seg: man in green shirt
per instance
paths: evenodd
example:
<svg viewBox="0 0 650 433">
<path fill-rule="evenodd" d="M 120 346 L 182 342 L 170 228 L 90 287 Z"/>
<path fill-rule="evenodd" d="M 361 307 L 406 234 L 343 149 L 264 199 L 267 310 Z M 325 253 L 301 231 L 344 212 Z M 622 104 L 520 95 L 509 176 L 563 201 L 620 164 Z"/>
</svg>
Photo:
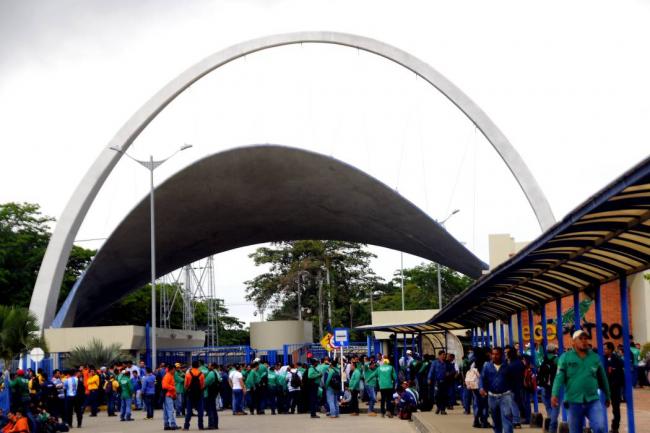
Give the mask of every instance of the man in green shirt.
<svg viewBox="0 0 650 433">
<path fill-rule="evenodd" d="M 185 390 L 184 386 L 185 376 L 186 372 L 182 368 L 181 363 L 176 363 L 174 376 L 176 393 L 176 399 L 174 402 L 176 417 L 185 416 L 185 405 L 184 396 Z"/>
<path fill-rule="evenodd" d="M 630 349 L 632 356 L 631 355 L 632 367 L 632 378 L 634 387 L 640 385 L 639 378 L 643 376 L 641 376 L 638 371 L 638 365 L 640 361 L 640 355 L 641 353 L 632 340 L 631 344 Z"/>
<path fill-rule="evenodd" d="M 364 375 L 365 389 L 367 393 L 368 397 L 368 416 L 376 416 L 376 412 L 374 410 L 374 406 L 376 402 L 376 391 L 378 383 L 378 375 L 377 366 L 373 358 L 369 363 L 367 367 L 364 367 Z"/>
<path fill-rule="evenodd" d="M 379 387 L 382 399 L 380 410 L 383 418 L 388 412 L 388 417 L 392 418 L 394 414 L 393 394 L 395 389 L 395 385 L 397 380 L 397 375 L 393 367 L 389 362 L 389 360 L 386 356 L 382 361 L 382 364 L 377 368 L 378 372 L 378 377 Z"/>
<path fill-rule="evenodd" d="M 218 415 L 216 405 L 216 399 L 219 391 L 220 381 L 221 379 L 215 363 L 210 363 L 207 369 L 207 373 L 203 375 L 205 376 L 204 385 L 204 405 L 208 421 L 208 429 L 218 429 Z"/>
<path fill-rule="evenodd" d="M 348 387 L 352 395 L 351 406 L 351 416 L 359 416 L 359 407 L 358 398 L 360 390 L 361 372 L 353 362 L 350 366 L 350 377 Z"/>
<path fill-rule="evenodd" d="M 598 393 L 599 387 L 606 396 L 606 406 L 609 407 L 610 401 L 610 391 L 606 374 L 602 365 L 600 357 L 589 348 L 589 335 L 583 330 L 578 330 L 573 333 L 573 351 L 566 352 L 559 358 L 557 374 L 553 383 L 551 403 L 552 407 L 559 407 L 559 396 L 560 390 L 563 386 L 565 390 L 564 400 L 569 406 L 569 433 L 579 433 L 583 431 L 585 418 L 587 418 L 593 433 L 606 433 L 605 415 L 606 411 L 602 406 Z"/>
<path fill-rule="evenodd" d="M 130 376 L 130 372 L 128 369 L 124 369 L 124 370 L 117 380 L 120 386 L 121 408 L 120 419 L 122 421 L 133 421 L 131 414 L 131 405 L 132 397 L 134 393 L 133 385 Z"/>
<path fill-rule="evenodd" d="M 321 418 L 317 415 L 318 405 L 318 391 L 320 387 L 320 382 L 322 375 L 318 368 L 319 365 L 317 360 L 311 357 L 311 365 L 307 371 L 307 384 L 309 396 L 310 414 L 312 418 Z"/>
</svg>

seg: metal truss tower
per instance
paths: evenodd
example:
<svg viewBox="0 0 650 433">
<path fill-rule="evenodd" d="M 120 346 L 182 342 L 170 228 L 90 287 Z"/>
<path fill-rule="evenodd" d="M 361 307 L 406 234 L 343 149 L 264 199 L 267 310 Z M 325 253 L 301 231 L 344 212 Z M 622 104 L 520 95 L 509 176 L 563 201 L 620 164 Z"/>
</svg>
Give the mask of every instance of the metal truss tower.
<svg viewBox="0 0 650 433">
<path fill-rule="evenodd" d="M 206 346 L 219 346 L 219 308 L 222 300 L 216 298 L 214 267 L 213 255 L 183 267 L 164 276 L 159 279 L 160 286 L 160 328 L 171 328 L 171 320 L 172 312 L 178 309 L 182 309 L 182 329 L 193 330 L 197 329 L 196 320 L 196 310 L 197 304 L 202 303 L 206 306 L 206 319 L 207 325 L 203 329 L 206 333 Z"/>
</svg>

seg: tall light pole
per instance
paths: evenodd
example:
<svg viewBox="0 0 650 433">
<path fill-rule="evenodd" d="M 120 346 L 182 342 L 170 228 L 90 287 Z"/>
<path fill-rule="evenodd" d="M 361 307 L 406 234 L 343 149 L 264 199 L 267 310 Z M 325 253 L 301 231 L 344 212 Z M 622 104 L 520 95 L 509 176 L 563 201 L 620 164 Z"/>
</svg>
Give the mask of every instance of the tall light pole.
<svg viewBox="0 0 650 433">
<path fill-rule="evenodd" d="M 436 263 L 437 267 L 437 275 L 438 295 L 438 299 L 439 301 L 438 305 L 439 309 L 442 309 L 442 299 L 441 276 L 441 268 L 440 263 Z M 449 219 L 460 211 L 459 209 L 455 209 L 454 211 L 441 221 L 439 221 L 439 224 L 444 228 L 445 228 L 445 224 Z"/>
<path fill-rule="evenodd" d="M 181 151 L 185 150 L 193 146 L 189 144 L 184 144 L 175 152 L 166 158 L 159 160 L 154 160 L 152 154 L 148 161 L 144 160 L 139 160 L 133 157 L 118 147 L 111 147 L 112 150 L 119 152 L 136 162 L 150 171 L 150 219 L 151 263 L 151 352 L 151 368 L 155 370 L 157 362 L 156 333 L 156 267 L 155 244 L 155 223 L 154 200 L 154 170 L 168 160 Z"/>
</svg>

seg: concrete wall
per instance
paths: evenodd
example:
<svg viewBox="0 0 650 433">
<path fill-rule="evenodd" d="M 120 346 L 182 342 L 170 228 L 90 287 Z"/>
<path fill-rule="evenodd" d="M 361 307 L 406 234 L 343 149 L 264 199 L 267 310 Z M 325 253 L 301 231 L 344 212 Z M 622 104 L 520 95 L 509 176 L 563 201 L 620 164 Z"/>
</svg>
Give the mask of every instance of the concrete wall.
<svg viewBox="0 0 650 433">
<path fill-rule="evenodd" d="M 146 350 L 146 331 L 144 326 L 121 326 L 85 327 L 65 328 L 50 328 L 43 330 L 50 353 L 63 353 L 70 352 L 74 347 L 86 345 L 95 337 L 106 345 L 116 343 L 120 345 L 122 350 L 141 351 Z M 178 348 L 199 347 L 204 345 L 205 335 L 204 331 L 192 331 L 173 329 L 163 329 L 157 328 L 157 348 Z"/>
<path fill-rule="evenodd" d="M 493 269 L 510 258 L 526 246 L 530 242 L 515 242 L 514 238 L 507 234 L 489 234 L 489 261 L 490 269 Z"/>
<path fill-rule="evenodd" d="M 267 321 L 263 322 L 250 322 L 250 344 L 252 348 L 259 349 L 263 349 L 282 350 L 284 344 L 300 344 L 309 342 L 313 342 L 313 325 L 311 321 Z"/>
<path fill-rule="evenodd" d="M 635 342 L 645 343 L 650 341 L 650 323 L 647 312 L 650 311 L 650 281 L 644 278 L 644 273 L 642 272 L 631 276 L 628 280 L 630 291 L 631 316 L 633 336 Z"/>
</svg>

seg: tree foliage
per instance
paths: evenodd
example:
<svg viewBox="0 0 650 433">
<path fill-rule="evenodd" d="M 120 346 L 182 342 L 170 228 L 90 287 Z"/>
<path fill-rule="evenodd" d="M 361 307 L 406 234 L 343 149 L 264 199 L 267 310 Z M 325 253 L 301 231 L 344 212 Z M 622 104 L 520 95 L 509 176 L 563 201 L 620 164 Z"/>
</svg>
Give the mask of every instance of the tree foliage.
<svg viewBox="0 0 650 433">
<path fill-rule="evenodd" d="M 273 320 L 298 318 L 298 293 L 300 292 L 303 319 L 312 321 L 318 326 L 315 330 L 316 334 L 321 333 L 327 322 L 327 311 L 328 299 L 331 295 L 332 311 L 332 326 L 354 324 L 358 305 L 381 279 L 375 275 L 370 266 L 370 260 L 376 256 L 364 249 L 364 244 L 341 241 L 319 240 L 302 240 L 273 243 L 270 247 L 260 247 L 250 256 L 258 266 L 266 266 L 269 270 L 246 282 L 247 299 L 253 301 L 259 309 L 272 311 L 268 317 Z"/>
<path fill-rule="evenodd" d="M 438 269 L 435 263 L 428 263 L 404 269 L 404 273 L 405 309 L 438 309 Z M 447 305 L 453 298 L 467 288 L 473 281 L 472 279 L 441 265 L 440 271 L 443 305 Z M 401 280 L 400 271 L 396 270 L 389 288 L 384 288 L 384 292 L 374 306 L 376 310 L 394 310 L 401 309 Z"/>
<path fill-rule="evenodd" d="M 145 326 L 151 319 L 151 286 L 149 284 L 131 293 L 102 313 L 101 318 L 98 324 L 102 326 L 119 325 L 130 325 Z M 249 340 L 249 332 L 244 327 L 244 323 L 229 314 L 228 308 L 221 303 L 216 306 L 218 317 L 219 341 L 220 345 L 232 345 L 247 344 Z M 200 301 L 195 304 L 194 316 L 196 329 L 205 331 L 208 327 L 208 307 L 206 301 Z M 183 327 L 183 314 L 181 301 L 177 300 L 173 305 L 170 317 L 170 328 L 180 329 Z M 156 284 L 156 299 L 161 299 L 162 284 Z M 167 289 L 171 292 L 177 288 L 173 285 L 168 285 Z M 158 311 L 158 316 L 162 312 Z"/>
<path fill-rule="evenodd" d="M 46 350 L 45 343 L 40 336 L 39 329 L 36 317 L 27 308 L 21 307 L 0 305 L 0 356 L 4 361 L 6 365 L 10 365 L 9 361 L 22 354 L 23 354 L 35 347 L 40 347 Z"/>
<path fill-rule="evenodd" d="M 102 341 L 94 337 L 87 345 L 75 346 L 69 354 L 66 363 L 69 368 L 75 368 L 84 365 L 99 368 L 103 366 L 109 366 L 119 360 L 122 354 L 121 349 L 121 345 L 117 343 L 113 343 L 105 346 Z"/>
<path fill-rule="evenodd" d="M 269 320 L 298 319 L 298 290 L 301 294 L 302 316 L 304 320 L 327 323 L 327 297 L 331 290 L 332 312 L 332 327 L 343 326 L 352 328 L 361 324 L 370 323 L 371 307 L 375 310 L 401 310 L 401 281 L 400 270 L 396 271 L 392 280 L 387 282 L 376 276 L 369 264 L 374 255 L 366 250 L 364 245 L 350 242 L 334 241 L 302 240 L 296 241 L 275 243 L 268 247 L 260 247 L 250 256 L 258 266 L 266 266 L 267 270 L 246 283 L 247 299 L 253 301 L 260 310 L 271 310 L 267 316 Z M 429 263 L 404 270 L 405 309 L 429 309 L 438 307 L 437 265 Z M 440 273 L 443 301 L 444 305 L 471 284 L 472 280 L 448 268 L 442 267 Z M 317 335 L 323 332 L 320 325 L 314 329 Z M 330 285 L 326 277 L 329 269 Z"/>
<path fill-rule="evenodd" d="M 49 225 L 54 222 L 53 218 L 41 214 L 38 204 L 9 202 L 0 205 L 0 299 L 9 300 L 14 305 L 28 308 L 31 298 L 32 292 L 41 262 L 51 235 Z M 76 280 L 87 266 L 94 255 L 95 251 L 73 246 L 64 276 L 59 299 L 59 305 L 63 302 Z"/>
</svg>

